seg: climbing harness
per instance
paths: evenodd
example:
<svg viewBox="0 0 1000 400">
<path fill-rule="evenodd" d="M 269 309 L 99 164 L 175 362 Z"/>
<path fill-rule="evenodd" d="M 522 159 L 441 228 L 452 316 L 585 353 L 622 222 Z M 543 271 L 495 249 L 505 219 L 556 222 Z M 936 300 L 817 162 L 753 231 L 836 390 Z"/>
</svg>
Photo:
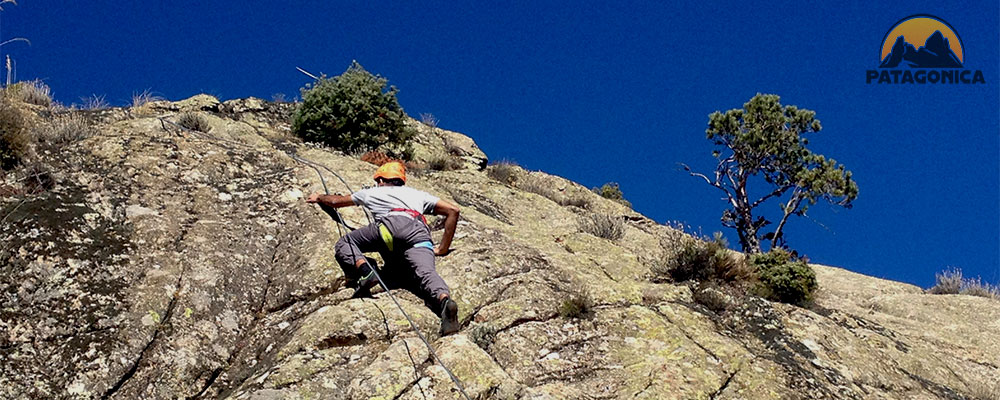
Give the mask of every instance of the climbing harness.
<svg viewBox="0 0 1000 400">
<path fill-rule="evenodd" d="M 471 400 L 460 381 L 445 364 L 438 355 L 430 343 L 420 331 L 412 319 L 405 311 L 378 273 L 376 268 L 372 268 L 375 277 L 386 293 L 406 319 L 416 334 L 426 346 L 433 357 L 445 371 L 466 400 Z M 337 177 L 353 195 L 353 190 L 341 176 L 326 166 L 301 157 L 289 151 L 278 149 L 294 160 L 298 162 L 311 167 L 317 172 L 326 194 L 331 194 L 319 169 L 321 167 Z M 197 136 L 206 140 L 227 142 L 249 149 L 254 149 L 253 147 L 242 143 L 213 136 L 206 133 L 187 128 L 173 122 L 167 121 L 160 117 L 161 125 L 166 130 L 165 122 L 184 131 L 191 132 Z M 332 207 L 321 208 L 336 221 L 339 232 L 341 224 L 350 230 L 354 230 L 344 220 L 337 209 Z M 369 222 L 373 222 L 370 212 L 366 207 L 362 207 Z M 384 225 L 380 225 L 380 230 L 384 241 L 388 232 L 387 228 L 383 231 Z M 387 244 L 391 246 L 391 232 Z M 420 216 L 426 225 L 426 220 L 420 212 Z M 407 209 L 397 209 L 405 212 Z M 342 238 L 346 236 L 341 232 Z"/>
<path fill-rule="evenodd" d="M 394 208 L 390 210 L 389 215 L 395 214 L 398 215 L 406 215 L 414 219 L 421 220 L 426 227 L 427 221 L 424 215 L 420 212 L 412 209 L 400 208 Z M 386 225 L 383 223 L 379 223 L 378 228 L 379 228 L 380 236 L 390 252 L 394 252 L 393 235 Z M 429 241 L 423 241 L 413 245 L 413 247 L 422 247 L 431 249 L 433 252 L 433 244 Z"/>
<path fill-rule="evenodd" d="M 420 212 L 412 209 L 400 208 L 394 208 L 390 210 L 390 213 L 402 213 L 406 214 L 415 219 L 419 219 L 427 226 L 427 221 L 424 215 Z"/>
</svg>

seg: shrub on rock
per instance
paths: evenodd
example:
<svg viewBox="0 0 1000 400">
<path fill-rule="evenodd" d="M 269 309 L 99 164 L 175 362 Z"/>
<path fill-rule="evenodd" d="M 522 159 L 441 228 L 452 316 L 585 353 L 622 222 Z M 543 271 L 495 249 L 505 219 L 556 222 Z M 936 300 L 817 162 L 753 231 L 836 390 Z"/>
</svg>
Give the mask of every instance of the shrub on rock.
<svg viewBox="0 0 1000 400">
<path fill-rule="evenodd" d="M 20 112 L 11 104 L 5 98 L 0 101 L 0 170 L 7 170 L 11 169 L 20 163 L 21 159 L 26 155 L 29 149 L 30 139 L 28 132 L 26 120 Z"/>
<path fill-rule="evenodd" d="M 322 143 L 349 153 L 361 153 L 373 150 L 384 145 L 401 145 L 414 133 L 405 126 L 406 115 L 396 99 L 397 88 L 388 85 L 385 78 L 371 74 L 355 61 L 342 75 L 332 78 L 321 77 L 314 83 L 302 90 L 302 102 L 293 116 L 292 130 L 297 135 L 307 141 Z M 398 158 L 406 154 L 387 154 Z"/>
<path fill-rule="evenodd" d="M 812 301 L 813 295 L 818 286 L 814 272 L 805 261 L 798 259 L 783 249 L 778 248 L 765 253 L 754 254 L 750 256 L 750 263 L 755 268 L 759 281 L 756 289 L 759 295 L 773 301 L 777 301 L 802 306 Z"/>
</svg>

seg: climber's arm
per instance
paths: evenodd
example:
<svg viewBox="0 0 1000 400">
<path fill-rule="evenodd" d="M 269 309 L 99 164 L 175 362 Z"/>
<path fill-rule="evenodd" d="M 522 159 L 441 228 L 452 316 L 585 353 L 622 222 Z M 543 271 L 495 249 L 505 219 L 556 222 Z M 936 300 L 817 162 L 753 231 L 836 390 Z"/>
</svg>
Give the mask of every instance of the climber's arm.
<svg viewBox="0 0 1000 400">
<path fill-rule="evenodd" d="M 434 214 L 446 216 L 445 225 L 445 230 L 441 241 L 437 249 L 435 249 L 435 255 L 442 256 L 447 255 L 450 251 L 450 246 L 455 233 L 459 216 L 459 211 L 458 207 L 444 200 L 439 200 L 434 207 Z"/>
<path fill-rule="evenodd" d="M 339 208 L 356 205 L 355 204 L 350 196 L 334 195 L 324 195 L 317 193 L 312 193 L 306 200 L 307 203 L 313 203 L 330 206 L 335 208 Z"/>
</svg>

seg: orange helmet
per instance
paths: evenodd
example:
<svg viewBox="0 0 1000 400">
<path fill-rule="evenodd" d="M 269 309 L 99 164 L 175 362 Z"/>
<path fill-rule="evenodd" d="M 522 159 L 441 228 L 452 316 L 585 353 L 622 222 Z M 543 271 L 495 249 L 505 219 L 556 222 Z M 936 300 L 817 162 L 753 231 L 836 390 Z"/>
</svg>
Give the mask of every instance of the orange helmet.
<svg viewBox="0 0 1000 400">
<path fill-rule="evenodd" d="M 403 164 L 397 161 L 393 161 L 384 164 L 378 168 L 372 179 L 377 180 L 380 178 L 388 180 L 393 179 L 400 179 L 405 183 L 406 179 L 405 172 L 405 168 Z"/>
</svg>

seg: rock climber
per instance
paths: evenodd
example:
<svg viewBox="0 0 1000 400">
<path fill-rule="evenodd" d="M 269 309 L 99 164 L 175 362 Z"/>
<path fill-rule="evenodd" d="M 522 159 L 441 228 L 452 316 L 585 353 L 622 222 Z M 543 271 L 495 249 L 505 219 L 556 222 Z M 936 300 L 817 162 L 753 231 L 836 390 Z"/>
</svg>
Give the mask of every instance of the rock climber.
<svg viewBox="0 0 1000 400">
<path fill-rule="evenodd" d="M 378 186 L 357 191 L 349 196 L 312 194 L 307 198 L 306 202 L 338 208 L 356 205 L 367 207 L 374 214 L 375 222 L 344 235 L 335 245 L 337 260 L 344 272 L 350 286 L 358 285 L 354 297 L 371 297 L 370 289 L 377 285 L 374 260 L 365 257 L 363 253 L 378 251 L 386 264 L 378 271 L 387 289 L 404 288 L 423 299 L 425 305 L 441 317 L 441 335 L 448 335 L 459 330 L 457 303 L 450 297 L 449 287 L 435 270 L 435 257 L 449 254 L 459 215 L 459 207 L 425 192 L 405 186 L 406 179 L 405 168 L 401 162 L 389 162 L 379 167 L 373 177 Z M 445 215 L 444 234 L 438 246 L 434 249 L 430 231 L 423 214 Z"/>
</svg>

